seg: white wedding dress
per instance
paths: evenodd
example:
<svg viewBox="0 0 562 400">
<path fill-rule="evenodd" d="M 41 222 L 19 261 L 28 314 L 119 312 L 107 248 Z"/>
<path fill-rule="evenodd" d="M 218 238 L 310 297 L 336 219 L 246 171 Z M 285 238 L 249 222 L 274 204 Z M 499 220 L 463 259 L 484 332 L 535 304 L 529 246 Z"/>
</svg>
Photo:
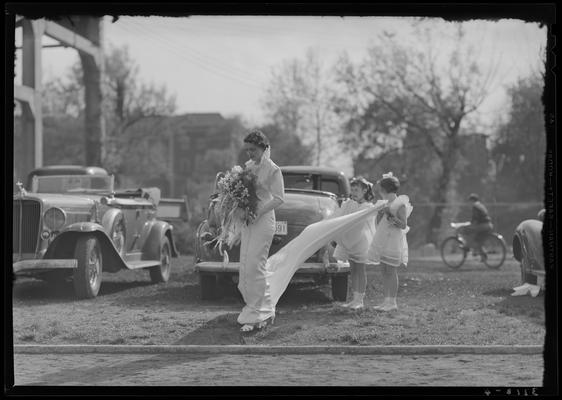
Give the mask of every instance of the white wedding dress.
<svg viewBox="0 0 562 400">
<path fill-rule="evenodd" d="M 387 200 L 379 200 L 372 207 L 346 215 L 339 217 L 320 221 L 306 227 L 301 233 L 273 255 L 268 258 L 266 264 L 266 268 L 268 275 L 269 289 L 272 305 L 274 308 L 281 296 L 286 289 L 292 277 L 302 263 L 317 251 L 331 241 L 344 234 L 358 224 L 363 223 L 365 219 L 375 214 L 386 205 Z"/>
</svg>

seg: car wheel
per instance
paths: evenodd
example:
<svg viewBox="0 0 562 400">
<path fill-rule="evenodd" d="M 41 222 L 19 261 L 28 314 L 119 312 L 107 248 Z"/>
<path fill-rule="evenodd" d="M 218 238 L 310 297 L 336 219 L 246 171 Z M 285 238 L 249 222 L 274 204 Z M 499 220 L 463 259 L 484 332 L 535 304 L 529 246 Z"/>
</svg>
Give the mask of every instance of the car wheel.
<svg viewBox="0 0 562 400">
<path fill-rule="evenodd" d="M 214 300 L 218 298 L 218 282 L 216 274 L 210 274 L 200 273 L 199 276 L 199 280 L 201 292 L 201 300 Z"/>
<path fill-rule="evenodd" d="M 348 278 L 347 274 L 338 274 L 331 276 L 331 281 L 332 297 L 334 301 L 345 301 L 347 297 L 348 285 Z"/>
<path fill-rule="evenodd" d="M 122 217 L 114 221 L 111 231 L 111 238 L 114 245 L 121 257 L 125 256 L 126 249 L 125 242 L 125 227 Z"/>
<path fill-rule="evenodd" d="M 75 292 L 78 298 L 93 298 L 97 296 L 102 282 L 102 267 L 103 263 L 101 247 L 97 238 L 92 235 L 86 235 L 78 238 L 75 250 L 75 258 L 78 264 L 73 276 L 73 284 Z"/>
<path fill-rule="evenodd" d="M 168 238 L 164 236 L 161 243 L 160 260 L 160 266 L 152 267 L 149 269 L 151 281 L 155 283 L 167 282 L 169 280 L 171 269 L 171 249 L 170 244 Z"/>
</svg>

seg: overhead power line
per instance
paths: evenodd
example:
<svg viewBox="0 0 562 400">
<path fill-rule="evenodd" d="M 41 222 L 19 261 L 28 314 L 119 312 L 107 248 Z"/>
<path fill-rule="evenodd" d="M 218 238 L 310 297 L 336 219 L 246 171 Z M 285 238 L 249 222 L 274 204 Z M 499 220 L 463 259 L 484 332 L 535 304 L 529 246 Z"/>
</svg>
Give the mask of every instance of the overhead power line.
<svg viewBox="0 0 562 400">
<path fill-rule="evenodd" d="M 212 65 L 220 65 L 224 70 L 224 61 L 204 53 L 186 44 L 184 40 L 181 42 L 174 42 L 174 46 L 179 50 L 188 49 L 192 54 L 209 63 Z M 227 70 L 245 79 L 255 80 L 255 76 L 250 75 L 247 69 L 243 69 L 231 63 L 225 65 L 228 66 Z M 154 28 L 148 26 L 148 30 L 153 34 L 159 37 L 161 37 L 160 33 L 156 32 Z M 170 31 L 171 34 L 177 35 L 177 30 L 172 30 L 174 31 Z M 192 38 L 194 34 L 190 34 Z M 140 28 L 142 26 L 136 25 Z"/>
<path fill-rule="evenodd" d="M 153 33 L 150 29 L 146 29 L 146 27 L 143 27 L 132 25 L 127 26 L 133 29 L 138 34 L 143 34 L 153 42 L 157 42 L 164 46 L 169 52 L 188 61 L 189 63 L 197 65 L 206 71 L 213 74 L 222 76 L 224 78 L 237 81 L 245 85 L 259 87 L 245 78 L 237 76 L 231 73 L 231 71 L 210 64 L 196 55 L 183 50 L 158 34 Z M 146 31 L 150 31 L 148 35 Z"/>
<path fill-rule="evenodd" d="M 191 64 L 195 64 L 207 72 L 227 79 L 236 81 L 244 85 L 258 88 L 262 87 L 255 84 L 246 77 L 235 76 L 230 70 L 210 64 L 209 62 L 196 54 L 191 53 L 174 44 L 157 34 L 149 28 L 129 23 L 121 23 L 120 28 L 134 35 L 146 38 L 159 46 L 163 47 L 172 54 L 187 61 Z"/>
</svg>

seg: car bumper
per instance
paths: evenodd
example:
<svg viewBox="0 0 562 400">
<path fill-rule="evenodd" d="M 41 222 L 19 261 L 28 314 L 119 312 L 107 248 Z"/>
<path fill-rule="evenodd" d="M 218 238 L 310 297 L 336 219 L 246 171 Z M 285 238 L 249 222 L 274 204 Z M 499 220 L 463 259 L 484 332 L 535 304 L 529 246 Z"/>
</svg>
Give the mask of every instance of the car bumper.
<svg viewBox="0 0 562 400">
<path fill-rule="evenodd" d="M 77 259 L 30 259 L 28 260 L 21 260 L 13 263 L 13 272 L 16 274 L 25 273 L 40 272 L 44 272 L 63 269 L 77 269 Z"/>
<path fill-rule="evenodd" d="M 321 263 L 303 263 L 296 272 L 296 274 L 325 274 L 349 273 L 350 268 L 348 263 L 331 263 L 327 264 Z M 195 265 L 195 271 L 198 272 L 221 273 L 238 273 L 240 266 L 240 262 L 231 262 L 224 264 L 223 262 L 213 261 L 207 262 L 200 262 Z"/>
</svg>

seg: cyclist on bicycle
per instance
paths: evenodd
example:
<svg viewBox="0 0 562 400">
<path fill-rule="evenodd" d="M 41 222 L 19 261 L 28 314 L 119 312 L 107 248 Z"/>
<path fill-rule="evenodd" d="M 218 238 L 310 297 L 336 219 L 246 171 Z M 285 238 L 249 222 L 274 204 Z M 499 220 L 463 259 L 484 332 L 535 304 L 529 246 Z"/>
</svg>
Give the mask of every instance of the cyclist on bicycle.
<svg viewBox="0 0 562 400">
<path fill-rule="evenodd" d="M 487 209 L 480 201 L 477 194 L 471 193 L 467 199 L 472 203 L 472 213 L 471 224 L 462 229 L 462 234 L 467 240 L 469 247 L 476 249 L 477 253 L 481 256 L 482 262 L 488 257 L 482 248 L 482 244 L 485 234 L 493 231 L 493 225 Z"/>
</svg>

